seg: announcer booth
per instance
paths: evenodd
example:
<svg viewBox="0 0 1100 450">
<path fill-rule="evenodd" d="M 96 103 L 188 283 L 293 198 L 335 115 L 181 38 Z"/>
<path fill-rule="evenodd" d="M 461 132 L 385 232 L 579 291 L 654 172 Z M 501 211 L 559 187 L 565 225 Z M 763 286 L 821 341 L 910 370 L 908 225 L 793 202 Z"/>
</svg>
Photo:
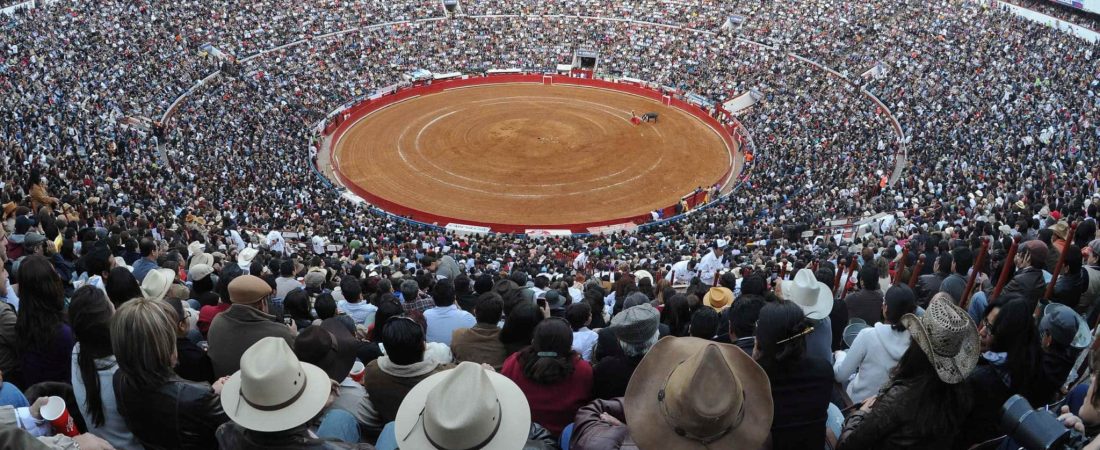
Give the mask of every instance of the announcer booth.
<svg viewBox="0 0 1100 450">
<path fill-rule="evenodd" d="M 598 50 L 583 47 L 575 50 L 571 71 L 571 76 L 582 78 L 592 78 L 598 64 L 599 56 Z"/>
</svg>

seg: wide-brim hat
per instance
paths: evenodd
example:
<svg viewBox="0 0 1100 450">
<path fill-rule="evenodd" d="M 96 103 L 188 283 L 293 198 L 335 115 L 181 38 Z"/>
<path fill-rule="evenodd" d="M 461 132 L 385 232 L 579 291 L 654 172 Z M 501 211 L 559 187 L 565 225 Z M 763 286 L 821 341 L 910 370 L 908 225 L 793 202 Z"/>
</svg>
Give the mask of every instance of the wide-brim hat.
<svg viewBox="0 0 1100 450">
<path fill-rule="evenodd" d="M 347 326 L 334 317 L 325 320 L 318 326 L 310 326 L 299 333 L 294 342 L 294 351 L 300 361 L 316 365 L 326 372 L 331 380 L 341 382 L 348 377 L 355 362 L 358 342 Z"/>
<path fill-rule="evenodd" d="M 703 300 L 703 304 L 717 311 L 719 311 L 728 306 L 733 302 L 734 298 L 733 292 L 729 289 L 725 287 L 711 287 L 704 296 Z"/>
<path fill-rule="evenodd" d="M 196 264 L 191 266 L 190 270 L 188 272 L 189 279 L 192 281 L 197 281 L 205 278 L 214 272 L 214 270 L 212 266 L 205 264 Z"/>
<path fill-rule="evenodd" d="M 237 424 L 247 429 L 262 432 L 274 432 L 288 430 L 306 423 L 318 415 L 325 406 L 332 389 L 332 383 L 325 371 L 314 365 L 300 362 L 282 337 L 266 337 L 251 346 L 241 357 L 239 370 L 224 384 L 221 395 L 221 404 L 227 416 Z"/>
<path fill-rule="evenodd" d="M 936 371 L 939 378 L 946 383 L 956 384 L 966 379 L 976 366 L 979 354 L 979 338 L 977 329 L 967 312 L 954 304 L 949 295 L 941 292 L 933 296 L 923 316 L 918 317 L 912 313 L 906 314 L 901 318 L 902 324 L 906 327 L 913 339 L 929 359 Z"/>
<path fill-rule="evenodd" d="M 818 320 L 823 319 L 829 315 L 833 306 L 833 293 L 827 285 L 817 280 L 812 270 L 803 268 L 799 270 L 793 280 L 783 280 L 781 284 L 782 297 L 795 303 L 801 307 L 807 318 Z"/>
<path fill-rule="evenodd" d="M 773 403 L 769 379 L 764 371 L 748 354 L 731 344 L 721 344 L 694 337 L 663 338 L 650 350 L 635 370 L 628 384 L 623 402 L 632 437 L 640 448 L 650 449 L 759 448 L 769 435 L 773 418 Z M 715 389 L 721 390 L 723 395 L 714 395 Z"/>
<path fill-rule="evenodd" d="M 145 298 L 149 300 L 162 300 L 167 294 L 175 278 L 175 273 L 171 269 L 159 268 L 148 272 L 144 278 L 140 287 Z"/>
<path fill-rule="evenodd" d="M 259 251 L 256 249 L 250 247 L 248 248 L 242 249 L 238 255 L 237 260 L 238 264 L 243 268 L 241 269 L 247 270 L 251 265 L 253 259 L 258 255 Z"/>
<path fill-rule="evenodd" d="M 204 265 L 213 266 L 214 262 L 214 255 L 207 253 L 197 253 L 191 258 L 188 269 L 192 269 L 198 265 Z"/>
<path fill-rule="evenodd" d="M 400 404 L 395 421 L 395 434 L 400 448 L 417 449 L 444 448 L 475 448 L 483 450 L 512 450 L 522 448 L 527 440 L 531 424 L 531 411 L 525 395 L 515 383 L 508 378 L 495 372 L 486 370 L 476 363 L 462 362 L 456 368 L 439 372 L 417 383 Z"/>
<path fill-rule="evenodd" d="M 634 277 L 635 277 L 636 281 L 640 281 L 642 279 L 649 279 L 652 283 L 654 280 L 653 275 L 646 270 L 638 270 L 633 273 Z"/>
</svg>

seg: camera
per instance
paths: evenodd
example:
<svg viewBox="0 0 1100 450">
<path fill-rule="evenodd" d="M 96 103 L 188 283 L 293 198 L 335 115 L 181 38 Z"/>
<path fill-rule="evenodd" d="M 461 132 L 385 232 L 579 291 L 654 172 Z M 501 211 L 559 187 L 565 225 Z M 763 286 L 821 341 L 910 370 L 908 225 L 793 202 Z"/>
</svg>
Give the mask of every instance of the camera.
<svg viewBox="0 0 1100 450">
<path fill-rule="evenodd" d="M 1029 450 L 1079 449 L 1088 443 L 1086 436 L 1072 429 L 1066 428 L 1053 413 L 1044 408 L 1034 409 L 1026 399 L 1019 395 L 1013 395 L 1005 403 L 1002 408 L 1001 421 L 1001 429 L 1022 448 Z"/>
</svg>

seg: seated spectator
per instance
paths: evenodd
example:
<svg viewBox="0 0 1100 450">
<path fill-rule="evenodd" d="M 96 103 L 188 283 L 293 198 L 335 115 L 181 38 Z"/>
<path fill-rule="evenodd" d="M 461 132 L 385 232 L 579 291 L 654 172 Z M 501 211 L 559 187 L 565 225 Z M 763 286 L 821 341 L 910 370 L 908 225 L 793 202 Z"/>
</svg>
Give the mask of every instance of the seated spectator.
<svg viewBox="0 0 1100 450">
<path fill-rule="evenodd" d="M 301 362 L 313 364 L 325 371 L 331 380 L 338 384 L 337 395 L 330 408 L 345 410 L 354 417 L 364 435 L 377 436 L 384 424 L 379 421 L 363 385 L 349 376 L 356 361 L 355 355 L 358 343 L 348 326 L 339 319 L 332 318 L 299 334 L 295 341 L 294 351 Z"/>
<path fill-rule="evenodd" d="M 827 407 L 832 394 L 833 382 L 833 373 L 828 361 L 808 352 L 806 340 L 808 335 L 813 332 L 813 327 L 800 306 L 790 301 L 767 303 L 760 312 L 756 333 L 755 359 L 766 372 L 771 383 L 772 397 L 775 407 L 775 416 L 771 428 L 772 449 L 796 449 L 823 448 L 825 444 Z"/>
<path fill-rule="evenodd" d="M 1050 300 L 1067 306 L 1076 309 L 1082 297 L 1089 289 L 1089 280 L 1086 272 L 1082 270 L 1083 262 L 1081 249 L 1074 245 L 1068 245 L 1063 249 L 1064 257 L 1064 265 L 1055 286 L 1053 296 Z"/>
<path fill-rule="evenodd" d="M 691 318 L 691 311 L 686 296 L 682 294 L 675 294 L 665 300 L 661 314 L 661 323 L 665 325 L 669 328 L 669 335 L 677 337 L 687 336 Z"/>
<path fill-rule="evenodd" d="M 951 269 L 953 262 L 952 257 L 950 253 L 945 252 L 938 255 L 933 264 L 933 271 L 931 274 L 921 275 L 918 280 L 915 291 L 919 306 L 926 307 L 933 295 L 940 291 L 943 282 L 951 273 Z"/>
<path fill-rule="evenodd" d="M 451 368 L 452 364 L 443 364 L 425 357 L 426 345 L 423 328 L 415 320 L 398 316 L 387 320 L 382 331 L 381 339 L 385 354 L 367 364 L 363 381 L 373 408 L 377 413 L 381 423 L 387 423 L 394 420 L 399 406 L 412 387 L 434 373 Z"/>
<path fill-rule="evenodd" d="M 533 333 L 536 327 L 545 317 L 542 311 L 532 302 L 521 302 L 512 307 L 511 312 L 507 314 L 499 336 L 507 354 L 511 355 L 531 344 Z"/>
<path fill-rule="evenodd" d="M 909 347 L 910 338 L 909 333 L 901 322 L 903 315 L 916 313 L 916 302 L 913 293 L 907 286 L 899 285 L 890 288 L 887 292 L 885 302 L 882 306 L 884 321 L 860 331 L 847 352 L 838 351 L 833 367 L 836 381 L 846 386 L 846 391 L 853 402 L 858 403 L 869 397 L 876 395 L 889 378 L 890 373 Z"/>
<path fill-rule="evenodd" d="M 268 336 L 281 337 L 291 345 L 294 339 L 295 331 L 267 313 L 268 301 L 273 293 L 269 285 L 260 278 L 250 275 L 244 275 L 233 280 L 228 286 L 230 299 L 233 304 L 228 310 L 214 318 L 208 334 L 209 349 L 208 354 L 213 364 L 215 376 L 220 377 L 235 373 L 239 368 L 240 357 L 251 345 Z"/>
<path fill-rule="evenodd" d="M 566 309 L 565 314 L 565 319 L 569 322 L 573 332 L 573 350 L 582 356 L 583 359 L 591 362 L 592 351 L 598 338 L 598 334 L 587 327 L 592 321 L 591 307 L 586 303 L 581 302 L 569 305 Z"/>
<path fill-rule="evenodd" d="M 349 277 L 341 280 L 341 290 L 344 300 L 337 303 L 337 307 L 352 318 L 357 325 L 369 326 L 373 325 L 377 307 L 363 300 L 362 295 L 361 286 L 358 279 Z"/>
<path fill-rule="evenodd" d="M 659 322 L 659 312 L 647 302 L 641 305 L 628 307 L 614 317 L 609 328 L 617 340 L 616 344 L 621 349 L 621 353 L 603 357 L 596 362 L 593 369 L 593 398 L 608 399 L 622 396 L 634 371 L 645 355 L 657 342 L 659 338 L 658 326 Z"/>
<path fill-rule="evenodd" d="M 231 263 L 224 266 L 214 291 L 217 293 L 219 302 L 214 306 L 207 305 L 200 308 L 197 327 L 204 337 L 208 337 L 209 328 L 215 317 L 219 315 L 230 308 L 232 304 L 229 300 L 229 292 L 228 285 L 235 279 L 243 274 L 241 270 L 236 264 Z"/>
<path fill-rule="evenodd" d="M 14 305 L 0 299 L 0 375 L 7 375 L 11 381 L 20 379 L 18 348 L 19 340 L 17 332 L 17 312 Z M 0 298 L 4 297 L 6 289 L 12 289 L 8 285 L 8 273 L 4 267 L 0 257 Z"/>
<path fill-rule="evenodd" d="M 504 344 L 500 340 L 501 330 L 498 326 L 502 313 L 503 306 L 498 293 L 488 292 L 480 296 L 473 312 L 477 323 L 471 328 L 460 328 L 453 331 L 451 341 L 451 348 L 457 363 L 466 361 L 491 365 L 496 370 L 500 370 L 507 356 Z"/>
<path fill-rule="evenodd" d="M 367 342 L 361 343 L 357 351 L 357 356 L 359 360 L 365 364 L 368 364 L 384 354 L 384 349 L 382 348 L 381 341 L 382 332 L 386 324 L 392 317 L 404 316 L 404 309 L 397 301 L 390 296 L 379 302 L 379 309 L 376 315 L 376 323 L 368 330 Z M 322 322 L 316 321 L 317 326 Z"/>
<path fill-rule="evenodd" d="M 175 330 L 177 337 L 176 341 L 177 347 L 177 363 L 174 369 L 177 375 L 186 380 L 197 382 L 211 383 L 215 381 L 212 363 L 206 351 L 193 340 L 194 332 L 189 329 L 188 316 L 194 313 L 183 305 L 182 301 L 175 299 L 166 300 L 176 314 L 177 322 Z"/>
<path fill-rule="evenodd" d="M 1019 244 L 1013 263 L 1016 271 L 1011 280 L 1004 286 L 1002 294 L 1010 294 L 1017 293 L 1022 295 L 1033 305 L 1038 302 L 1045 293 L 1046 283 L 1043 272 L 1046 267 L 1046 263 L 1049 250 L 1048 246 L 1039 240 L 1030 240 Z"/>
<path fill-rule="evenodd" d="M 570 448 L 580 450 L 650 449 L 739 448 L 751 449 L 764 448 L 769 426 L 773 423 L 773 413 L 767 375 L 748 355 L 731 345 L 719 344 L 697 338 L 686 337 L 663 339 L 658 342 L 639 366 L 627 389 L 625 397 L 595 401 L 584 406 L 577 412 Z M 712 395 L 713 391 L 696 385 L 699 380 L 706 380 L 714 386 L 732 387 L 729 395 Z"/>
<path fill-rule="evenodd" d="M 113 377 L 118 369 L 111 346 L 110 323 L 115 308 L 100 289 L 87 285 L 76 290 L 69 308 L 69 316 L 73 323 L 73 332 L 77 342 L 73 349 L 72 364 L 72 374 L 74 397 L 90 432 L 108 441 L 117 449 L 141 449 L 141 445 L 127 427 L 123 418 L 119 413 L 112 384 Z"/>
<path fill-rule="evenodd" d="M 512 355 L 505 361 L 501 373 L 517 384 L 531 406 L 532 420 L 542 425 L 557 437 L 572 420 L 576 411 L 591 399 L 593 384 L 593 374 L 591 366 L 572 350 L 572 330 L 564 319 L 553 318 L 540 322 L 534 331 L 531 345 Z M 652 321 L 656 323 L 657 315 L 653 309 Z"/>
<path fill-rule="evenodd" d="M 863 320 L 866 324 L 872 326 L 882 321 L 882 310 L 884 294 L 880 287 L 878 268 L 874 265 L 866 265 L 859 271 L 859 283 L 860 289 L 845 296 L 843 300 L 847 307 L 849 320 L 856 318 Z M 836 324 L 839 328 L 843 329 L 845 324 Z"/>
<path fill-rule="evenodd" d="M 912 335 L 913 344 L 908 346 L 889 380 L 877 396 L 868 398 L 857 411 L 848 417 L 839 440 L 838 449 L 920 448 L 949 448 L 953 440 L 971 409 L 973 402 L 969 385 L 965 381 L 978 361 L 978 334 L 967 312 L 954 304 L 952 299 L 942 293 L 933 297 L 925 314 L 919 318 L 910 313 L 903 316 L 900 320 Z"/>
<path fill-rule="evenodd" d="M 1002 293 L 988 309 L 978 328 L 982 353 L 975 370 L 967 378 L 974 394 L 974 406 L 955 441 L 954 448 L 964 448 L 1000 435 L 999 423 L 1001 406 L 1011 395 L 1019 394 L 1035 405 L 1046 404 L 1054 393 L 1044 388 L 1039 366 L 1040 358 L 1032 307 L 1024 292 Z"/>
<path fill-rule="evenodd" d="M 127 426 L 144 447 L 169 449 L 212 448 L 217 446 L 214 434 L 217 427 L 228 420 L 218 398 L 225 380 L 219 380 L 211 386 L 204 383 L 193 383 L 179 378 L 172 370 L 176 348 L 176 335 L 174 329 L 178 318 L 170 306 L 163 302 L 136 298 L 124 304 L 112 319 L 110 330 L 112 345 L 118 364 L 118 369 L 112 382 L 119 412 L 125 420 Z"/>
<path fill-rule="evenodd" d="M 751 356 L 755 347 L 755 330 L 760 311 L 766 303 L 761 296 L 754 294 L 743 295 L 735 301 L 728 310 L 730 332 L 729 337 L 731 343 L 742 349 L 747 354 Z"/>
<path fill-rule="evenodd" d="M 690 336 L 704 339 L 713 340 L 716 336 L 719 327 L 720 317 L 719 313 L 713 309 L 705 308 L 700 308 L 693 313 L 689 333 Z"/>
<path fill-rule="evenodd" d="M 30 256 L 23 261 L 18 272 L 21 306 L 16 323 L 17 347 L 20 358 L 20 373 L 3 375 L 20 386 L 27 387 L 40 382 L 49 381 L 71 383 L 71 355 L 75 340 L 70 326 L 64 319 L 64 288 L 61 280 L 48 259 L 40 256 Z"/>
<path fill-rule="evenodd" d="M 515 383 L 502 375 L 486 370 L 471 362 L 463 362 L 454 369 L 438 373 L 417 384 L 402 403 L 391 430 L 392 436 L 384 436 L 379 441 L 378 450 L 429 448 L 464 448 L 547 450 L 558 449 L 557 440 L 545 429 L 531 420 L 531 410 L 523 393 Z"/>
<path fill-rule="evenodd" d="M 359 434 L 353 416 L 344 410 L 331 410 L 323 416 L 315 437 L 307 427 L 332 404 L 338 388 L 325 371 L 312 364 L 299 362 L 284 339 L 266 336 L 243 353 L 240 364 L 241 369 L 225 382 L 228 387 L 219 401 L 231 420 L 217 428 L 217 444 L 226 449 L 258 450 L 282 447 L 323 450 L 348 449 L 373 449 L 370 444 L 359 444 Z"/>
<path fill-rule="evenodd" d="M 302 289 L 296 289 L 287 294 L 283 301 L 284 313 L 284 317 L 289 315 L 296 327 L 300 332 L 312 325 L 315 320 L 311 312 L 310 297 L 308 293 Z"/>
<path fill-rule="evenodd" d="M 800 269 L 792 280 L 785 280 L 778 284 L 777 294 L 786 300 L 790 301 L 800 307 L 809 321 L 809 333 L 804 341 L 809 354 L 814 360 L 827 361 L 832 357 L 832 331 L 829 316 L 834 302 L 832 290 L 827 285 L 817 280 L 815 274 L 809 269 Z M 780 340 L 786 336 L 777 336 Z"/>
<path fill-rule="evenodd" d="M 105 283 L 105 289 L 111 301 L 114 305 L 116 309 L 129 300 L 142 296 L 140 285 L 130 270 L 124 267 L 115 267 L 110 271 Z"/>
<path fill-rule="evenodd" d="M 274 299 L 284 299 L 287 293 L 297 288 L 304 289 L 304 285 L 297 280 L 294 276 L 296 271 L 295 262 L 293 258 L 287 258 L 280 262 L 278 276 L 275 280 L 275 284 Z"/>
<path fill-rule="evenodd" d="M 437 281 L 434 288 L 432 298 L 436 306 L 423 312 L 427 325 L 427 341 L 436 342 L 447 345 L 451 344 L 452 335 L 456 329 L 473 327 L 477 322 L 472 314 L 461 309 L 455 303 L 455 294 L 453 282 L 449 279 L 445 278 Z"/>
<path fill-rule="evenodd" d="M 422 313 L 431 308 L 436 307 L 431 297 L 421 291 L 420 286 L 415 280 L 408 279 L 401 282 L 399 293 L 401 294 L 399 298 L 407 313 L 418 312 Z"/>
<path fill-rule="evenodd" d="M 624 352 L 622 345 L 619 342 L 611 326 L 609 326 L 597 331 L 598 336 L 596 345 L 593 350 L 593 359 L 597 362 L 609 356 L 623 356 Z M 650 303 L 646 297 L 642 294 L 636 293 L 637 295 L 630 294 L 623 306 L 627 309 L 632 307 Z M 669 327 L 662 323 L 658 323 L 657 327 L 658 335 L 658 339 L 669 335 Z"/>
<path fill-rule="evenodd" d="M 465 274 L 461 274 L 454 278 L 454 284 L 456 295 L 456 302 L 462 310 L 472 313 L 476 305 L 478 299 L 481 292 L 475 292 L 473 289 L 473 284 L 469 276 Z"/>
</svg>

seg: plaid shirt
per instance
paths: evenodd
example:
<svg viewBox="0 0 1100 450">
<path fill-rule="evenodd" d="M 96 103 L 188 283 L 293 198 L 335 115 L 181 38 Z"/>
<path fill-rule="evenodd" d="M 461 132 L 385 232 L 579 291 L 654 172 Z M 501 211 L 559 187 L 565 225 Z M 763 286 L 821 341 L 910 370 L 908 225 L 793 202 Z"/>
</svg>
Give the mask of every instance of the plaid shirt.
<svg viewBox="0 0 1100 450">
<path fill-rule="evenodd" d="M 428 309 L 435 307 L 434 300 L 429 296 L 423 293 L 420 293 L 415 301 L 410 302 L 406 301 L 403 302 L 403 306 L 406 314 L 410 314 L 414 311 L 418 311 L 422 313 Z"/>
</svg>

